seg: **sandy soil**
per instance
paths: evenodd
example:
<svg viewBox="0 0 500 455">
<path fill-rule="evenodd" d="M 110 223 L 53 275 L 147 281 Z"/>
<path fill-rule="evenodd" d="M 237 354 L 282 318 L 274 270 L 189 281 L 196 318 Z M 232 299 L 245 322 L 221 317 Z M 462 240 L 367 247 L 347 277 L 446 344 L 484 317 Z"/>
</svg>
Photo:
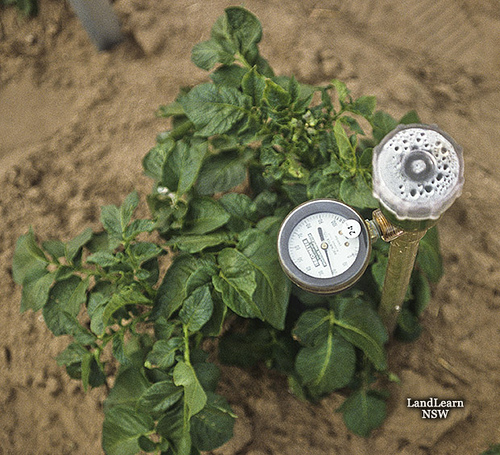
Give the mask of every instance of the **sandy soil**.
<svg viewBox="0 0 500 455">
<path fill-rule="evenodd" d="M 299 402 L 288 393 L 283 378 L 260 369 L 243 371 L 225 367 L 221 389 L 239 415 L 234 439 L 216 451 L 216 455 L 425 454 L 477 454 L 500 439 L 500 242 L 496 226 L 500 225 L 500 164 L 496 145 L 500 142 L 500 11 L 497 0 L 382 0 L 348 1 L 247 0 L 245 4 L 263 22 L 264 36 L 261 49 L 279 74 L 294 75 L 304 82 L 323 83 L 334 77 L 345 80 L 356 95 L 375 94 L 380 107 L 397 116 L 416 108 L 424 122 L 438 124 L 465 148 L 466 190 L 440 223 L 446 275 L 434 291 L 433 301 L 424 317 L 425 332 L 416 343 L 390 346 L 392 370 L 402 378 L 402 385 L 392 385 L 388 420 L 368 440 L 349 435 L 335 410 L 342 400 L 336 395 L 315 406 Z M 114 4 L 126 35 L 124 42 L 109 52 L 98 53 L 65 1 L 41 0 L 41 13 L 36 20 L 24 21 L 11 9 L 0 12 L 0 276 L 2 285 L 0 313 L 0 454 L 100 454 L 103 389 L 84 394 L 77 382 L 69 380 L 53 359 L 68 341 L 52 337 L 37 314 L 19 314 L 20 289 L 12 282 L 10 265 L 16 238 L 31 225 L 46 238 L 70 239 L 85 226 L 97 227 L 100 205 L 119 202 L 135 186 L 145 198 L 151 183 L 142 175 L 140 161 L 166 124 L 152 115 L 159 104 L 173 101 L 179 86 L 202 82 L 207 75 L 190 63 L 190 48 L 201 39 L 208 39 L 211 25 L 230 1 L 176 1 L 117 0 Z M 406 409 L 406 397 L 443 396 L 465 400 L 465 409 L 452 411 L 449 418 L 440 422 L 424 421 L 416 410 Z"/>
</svg>

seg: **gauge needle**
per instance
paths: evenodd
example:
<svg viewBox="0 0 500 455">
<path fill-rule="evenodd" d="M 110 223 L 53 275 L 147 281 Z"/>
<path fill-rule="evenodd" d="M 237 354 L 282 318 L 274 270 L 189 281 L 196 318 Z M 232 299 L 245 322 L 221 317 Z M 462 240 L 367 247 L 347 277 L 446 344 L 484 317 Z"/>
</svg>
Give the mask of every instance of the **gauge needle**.
<svg viewBox="0 0 500 455">
<path fill-rule="evenodd" d="M 320 237 L 321 245 L 321 247 L 325 252 L 329 267 L 332 275 L 334 275 L 328 251 L 328 244 L 325 240 L 322 228 L 318 226 L 318 233 Z"/>
</svg>

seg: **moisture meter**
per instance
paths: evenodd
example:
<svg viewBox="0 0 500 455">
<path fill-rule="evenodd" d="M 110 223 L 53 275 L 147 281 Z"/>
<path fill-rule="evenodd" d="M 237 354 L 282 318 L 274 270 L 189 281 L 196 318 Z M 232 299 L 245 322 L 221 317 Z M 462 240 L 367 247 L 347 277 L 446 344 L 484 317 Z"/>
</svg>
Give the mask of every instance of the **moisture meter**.
<svg viewBox="0 0 500 455">
<path fill-rule="evenodd" d="M 343 203 L 328 199 L 318 199 L 306 202 L 295 208 L 283 221 L 278 236 L 278 253 L 282 268 L 289 278 L 297 285 L 307 291 L 320 294 L 335 294 L 350 287 L 359 279 L 366 269 L 370 258 L 371 248 L 371 231 L 367 223 L 355 210 Z"/>
</svg>

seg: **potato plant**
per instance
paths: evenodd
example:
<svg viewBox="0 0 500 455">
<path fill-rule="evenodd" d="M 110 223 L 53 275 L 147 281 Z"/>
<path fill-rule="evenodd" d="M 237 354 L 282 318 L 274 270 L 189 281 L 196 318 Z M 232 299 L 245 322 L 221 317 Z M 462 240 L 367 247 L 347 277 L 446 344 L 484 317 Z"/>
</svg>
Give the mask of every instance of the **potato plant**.
<svg viewBox="0 0 500 455">
<path fill-rule="evenodd" d="M 295 206 L 311 198 L 335 198 L 355 207 L 368 218 L 377 204 L 371 193 L 371 148 L 399 123 L 419 122 L 414 111 L 397 120 L 377 109 L 374 96 L 352 97 L 345 84 L 335 79 L 325 86 L 302 85 L 293 77 L 276 76 L 257 48 L 263 31 L 255 15 L 240 7 L 230 7 L 214 24 L 210 39 L 193 47 L 192 62 L 209 73 L 210 82 L 181 90 L 175 102 L 159 108 L 158 115 L 170 118 L 172 128 L 157 136 L 157 144 L 143 159 L 144 172 L 155 181 L 148 202 L 152 217 L 138 220 L 133 215 L 140 201 L 136 191 L 128 195 L 121 206 L 107 205 L 101 211 L 102 232 L 87 229 L 70 241 L 47 240 L 39 244 L 32 229 L 18 240 L 13 262 L 13 279 L 23 286 L 21 310 L 41 311 L 48 328 L 57 336 L 70 335 L 72 342 L 56 359 L 72 378 L 81 380 L 85 390 L 105 384 L 120 366 L 104 407 L 103 448 L 107 454 L 129 455 L 140 451 L 174 455 L 190 455 L 213 449 L 231 439 L 235 416 L 225 398 L 216 393 L 220 370 L 207 351 L 216 348 L 219 363 L 250 367 L 260 361 L 288 376 L 290 389 L 299 397 L 316 401 L 337 390 L 348 398 L 339 409 L 349 430 L 366 437 L 385 420 L 387 391 L 382 387 L 395 376 L 388 372 L 385 346 L 389 336 L 376 311 L 384 278 L 388 246 L 380 241 L 375 244 L 369 268 L 362 279 L 349 291 L 330 297 L 312 295 L 293 287 L 280 268 L 276 250 L 276 235 L 283 218 Z M 409 341 L 420 333 L 418 318 L 430 299 L 429 281 L 438 281 L 442 271 L 435 228 L 424 237 L 396 334 Z M 159 258 L 168 254 L 172 261 L 165 273 Z M 162 241 L 151 241 L 150 233 L 157 232 Z"/>
</svg>

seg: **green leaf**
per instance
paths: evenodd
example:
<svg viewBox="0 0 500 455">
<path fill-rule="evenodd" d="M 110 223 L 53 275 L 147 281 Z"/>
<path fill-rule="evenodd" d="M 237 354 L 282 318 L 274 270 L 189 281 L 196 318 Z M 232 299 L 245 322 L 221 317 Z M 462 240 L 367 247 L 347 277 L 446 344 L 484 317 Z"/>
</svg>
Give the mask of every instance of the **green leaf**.
<svg viewBox="0 0 500 455">
<path fill-rule="evenodd" d="M 196 289 L 184 302 L 179 314 L 180 319 L 191 333 L 199 331 L 204 324 L 210 319 L 213 311 L 213 304 L 210 292 L 210 287 L 206 285 Z"/>
<path fill-rule="evenodd" d="M 168 269 L 162 283 L 159 288 L 154 303 L 154 314 L 157 316 L 163 316 L 168 320 L 174 312 L 181 307 L 184 300 L 187 296 L 187 292 L 186 285 L 189 277 L 199 268 L 200 264 L 193 256 L 187 254 L 183 254 L 176 257 Z"/>
<path fill-rule="evenodd" d="M 246 167 L 241 157 L 236 153 L 229 152 L 211 156 L 204 162 L 200 172 L 196 186 L 197 190 L 201 196 L 211 195 L 220 192 L 226 192 L 243 182 L 246 177 Z"/>
<path fill-rule="evenodd" d="M 361 389 L 349 396 L 339 409 L 343 414 L 344 421 L 349 430 L 356 434 L 364 437 L 368 437 L 372 430 L 380 426 L 386 418 L 386 404 L 383 398 L 379 394 L 374 391 L 366 391 Z"/>
<path fill-rule="evenodd" d="M 184 232 L 187 234 L 205 234 L 214 231 L 226 224 L 229 220 L 230 216 L 218 202 L 207 197 L 192 199 L 185 222 L 186 228 Z"/>
<path fill-rule="evenodd" d="M 330 322 L 330 327 L 326 337 L 319 341 L 312 347 L 305 347 L 300 350 L 296 358 L 295 368 L 301 378 L 304 386 L 305 384 L 314 396 L 320 396 L 346 386 L 351 380 L 354 374 L 356 357 L 353 346 L 333 330 L 332 322 Z"/>
<path fill-rule="evenodd" d="M 116 256 L 111 253 L 103 251 L 99 251 L 87 257 L 87 263 L 96 264 L 102 267 L 108 267 L 118 264 L 119 260 Z"/>
<path fill-rule="evenodd" d="M 113 407 L 118 406 L 135 407 L 138 400 L 150 385 L 148 381 L 140 369 L 128 366 L 120 369 L 115 381 L 114 385 L 104 403 L 104 410 L 106 412 Z"/>
<path fill-rule="evenodd" d="M 328 332 L 330 329 L 330 316 L 327 310 L 323 308 L 320 308 L 312 311 L 307 311 L 301 314 L 293 331 L 294 339 L 297 339 L 303 346 L 312 347 L 324 341 L 328 336 Z"/>
<path fill-rule="evenodd" d="M 81 378 L 84 392 L 85 391 L 86 392 L 88 388 L 90 375 L 91 371 L 91 365 L 94 358 L 91 352 L 87 352 L 87 354 L 83 356 L 82 355 L 81 364 Z"/>
<path fill-rule="evenodd" d="M 225 9 L 225 15 L 227 19 L 227 27 L 233 41 L 237 46 L 237 48 L 250 64 L 254 64 L 252 57 L 255 59 L 257 56 L 256 44 L 259 43 L 262 37 L 262 28 L 260 23 L 256 16 L 244 8 L 240 7 L 230 7 Z"/>
<path fill-rule="evenodd" d="M 217 448 L 232 438 L 235 419 L 230 407 L 224 398 L 214 393 L 209 392 L 207 395 L 207 405 L 191 419 L 191 436 L 193 445 L 199 450 L 204 451 L 209 451 Z"/>
<path fill-rule="evenodd" d="M 65 252 L 66 259 L 70 262 L 75 258 L 81 248 L 91 240 L 93 233 L 91 228 L 87 228 L 76 237 L 68 242 L 66 245 Z"/>
<path fill-rule="evenodd" d="M 177 386 L 170 380 L 166 380 L 155 383 L 145 390 L 139 399 L 137 404 L 138 408 L 150 413 L 154 416 L 159 416 L 178 402 L 183 394 L 183 388 Z"/>
<path fill-rule="evenodd" d="M 122 232 L 124 232 L 127 225 L 131 222 L 132 216 L 134 212 L 138 206 L 139 202 L 139 197 L 137 191 L 134 191 L 127 196 L 124 201 L 120 208 L 120 216 Z"/>
<path fill-rule="evenodd" d="M 353 299 L 348 299 L 341 304 L 339 313 L 336 319 L 336 329 L 345 339 L 363 351 L 375 366 L 377 370 L 385 370 L 387 367 L 386 354 L 384 346 L 388 339 L 388 334 L 380 318 L 370 305 L 359 300 Z"/>
<path fill-rule="evenodd" d="M 154 422 L 152 418 L 149 414 L 140 411 L 131 406 L 115 406 L 106 412 L 103 427 L 102 442 L 103 448 L 107 455 L 134 455 L 141 451 L 138 441 L 141 436 L 151 432 L 154 428 Z"/>
<path fill-rule="evenodd" d="M 345 83 L 339 80 L 332 80 L 331 82 L 331 86 L 335 89 L 338 95 L 338 98 L 342 106 L 345 104 L 347 98 L 349 98 L 350 92 Z"/>
<path fill-rule="evenodd" d="M 218 261 L 220 268 L 220 274 L 213 276 L 213 283 L 216 290 L 220 293 L 225 304 L 238 315 L 248 318 L 257 317 L 262 317 L 261 312 L 258 307 L 254 302 L 252 297 L 257 285 L 255 278 L 255 271 L 244 255 L 235 249 L 231 248 L 225 248 L 218 254 Z"/>
<path fill-rule="evenodd" d="M 370 185 L 362 174 L 358 173 L 352 178 L 346 178 L 341 182 L 340 189 L 340 196 L 343 202 L 347 204 L 361 209 L 364 208 L 374 208 L 378 207 L 378 203 L 372 194 L 372 189 Z"/>
<path fill-rule="evenodd" d="M 120 210 L 114 205 L 108 205 L 101 208 L 101 215 L 100 220 L 104 228 L 107 232 L 111 240 L 122 240 L 122 228 L 121 223 Z"/>
<path fill-rule="evenodd" d="M 55 278 L 55 273 L 50 273 L 45 269 L 40 269 L 36 268 L 25 277 L 22 292 L 20 311 L 23 312 L 29 309 L 33 310 L 35 312 L 41 309 L 46 303 L 48 299 L 51 286 Z"/>
<path fill-rule="evenodd" d="M 138 291 L 132 288 L 124 288 L 119 292 L 114 294 L 106 305 L 103 313 L 102 320 L 105 327 L 114 313 L 121 308 L 127 305 L 150 305 L 151 303 L 150 299 Z"/>
<path fill-rule="evenodd" d="M 243 93 L 249 96 L 252 100 L 252 104 L 255 106 L 260 106 L 262 99 L 264 95 L 264 91 L 266 86 L 266 79 L 262 75 L 258 73 L 255 65 L 251 70 L 246 73 L 242 80 L 242 87 Z"/>
<path fill-rule="evenodd" d="M 279 85 L 270 79 L 265 79 L 265 86 L 263 94 L 263 98 L 267 103 L 270 108 L 275 111 L 280 111 L 289 107 L 291 100 L 290 94 L 283 88 Z"/>
<path fill-rule="evenodd" d="M 148 353 L 144 366 L 149 369 L 156 367 L 162 369 L 167 369 L 174 365 L 176 353 L 183 348 L 184 344 L 182 337 L 174 337 L 167 340 L 159 340 L 153 345 L 153 349 Z"/>
<path fill-rule="evenodd" d="M 416 124 L 421 123 L 421 121 L 416 111 L 412 110 L 408 112 L 399 120 L 399 124 Z"/>
<path fill-rule="evenodd" d="M 67 334 L 71 334 L 75 331 L 75 327 L 79 325 L 76 317 L 80 310 L 81 304 L 86 301 L 86 293 L 89 283 L 89 279 L 83 280 L 76 276 L 73 276 L 65 280 L 57 282 L 52 288 L 49 294 L 49 298 L 43 309 L 43 316 L 48 328 L 57 336 Z"/>
<path fill-rule="evenodd" d="M 231 216 L 227 226 L 232 232 L 240 232 L 251 227 L 252 223 L 255 219 L 256 204 L 252 200 L 251 198 L 244 194 L 236 193 L 229 193 L 222 196 L 218 201 Z"/>
<path fill-rule="evenodd" d="M 125 228 L 124 235 L 125 239 L 133 239 L 141 233 L 150 232 L 154 229 L 155 225 L 154 221 L 147 219 L 135 219 Z"/>
<path fill-rule="evenodd" d="M 136 261 L 141 264 L 149 260 L 158 256 L 163 253 L 163 249 L 154 243 L 148 242 L 138 242 L 130 245 L 130 252 Z"/>
<path fill-rule="evenodd" d="M 351 143 L 347 134 L 340 121 L 336 121 L 334 127 L 334 134 L 337 146 L 338 146 L 340 158 L 348 162 L 354 161 L 355 155 L 355 149 Z"/>
<path fill-rule="evenodd" d="M 219 336 L 223 330 L 223 326 L 227 312 L 227 307 L 224 303 L 221 296 L 218 292 L 213 292 L 212 297 L 214 308 L 210 320 L 204 325 L 202 329 L 202 333 L 206 336 Z"/>
<path fill-rule="evenodd" d="M 376 142 L 379 142 L 399 124 L 393 117 L 386 113 L 382 111 L 378 111 L 374 114 L 373 121 L 373 136 Z"/>
<path fill-rule="evenodd" d="M 30 226 L 29 233 L 20 236 L 17 241 L 13 259 L 12 270 L 14 281 L 19 284 L 23 284 L 25 279 L 28 275 L 34 276 L 42 270 L 46 268 L 48 261 L 42 251 L 37 244 L 35 238 L 32 228 Z"/>
<path fill-rule="evenodd" d="M 157 113 L 156 114 L 161 117 L 183 116 L 185 114 L 181 104 L 179 101 L 175 101 L 167 105 L 161 105 L 158 109 Z"/>
<path fill-rule="evenodd" d="M 162 179 L 163 167 L 170 154 L 175 146 L 175 141 L 170 138 L 164 143 L 159 144 L 152 148 L 145 156 L 142 161 L 143 167 L 145 174 L 156 181 L 160 181 Z"/>
<path fill-rule="evenodd" d="M 184 399 L 189 411 L 189 417 L 194 416 L 204 408 L 207 401 L 207 396 L 198 380 L 195 372 L 192 366 L 180 360 L 174 368 L 173 377 L 174 385 L 181 386 L 184 388 Z"/>
<path fill-rule="evenodd" d="M 225 65 L 221 66 L 214 71 L 210 76 L 215 84 L 233 87 L 238 89 L 241 85 L 243 76 L 246 74 L 247 70 L 237 65 L 233 64 L 231 65 Z"/>
<path fill-rule="evenodd" d="M 195 65 L 204 70 L 209 71 L 218 63 L 229 65 L 234 61 L 234 52 L 226 48 L 216 41 L 213 39 L 196 44 L 192 49 L 191 60 Z"/>
<path fill-rule="evenodd" d="M 181 251 L 189 253 L 197 253 L 207 248 L 213 247 L 230 241 L 231 237 L 227 232 L 221 231 L 200 235 L 189 235 L 173 237 L 171 240 L 166 243 L 167 246 L 176 246 Z"/>
<path fill-rule="evenodd" d="M 257 286 L 253 295 L 253 300 L 261 312 L 264 320 L 279 330 L 283 330 L 287 311 L 291 287 L 290 281 L 285 275 L 279 263 L 276 248 L 276 239 L 270 237 L 258 229 L 251 229 L 240 235 L 240 240 L 238 248 L 246 257 L 253 268 L 255 275 L 255 279 Z"/>
<path fill-rule="evenodd" d="M 431 282 L 436 283 L 440 280 L 444 272 L 442 258 L 440 252 L 439 236 L 437 226 L 430 228 L 420 242 L 417 258 L 417 261 L 421 269 Z"/>
<path fill-rule="evenodd" d="M 197 178 L 205 156 L 208 150 L 208 145 L 206 141 L 201 141 L 195 140 L 188 142 L 181 140 L 176 145 L 172 152 L 164 164 L 162 175 L 162 183 L 172 191 L 175 191 L 180 196 L 187 192 L 194 184 Z"/>
<path fill-rule="evenodd" d="M 59 240 L 47 240 L 42 243 L 42 245 L 43 249 L 49 253 L 53 258 L 59 258 L 65 256 L 65 243 Z"/>
<path fill-rule="evenodd" d="M 186 114 L 193 123 L 197 130 L 197 135 L 206 137 L 218 134 L 223 134 L 233 127 L 236 123 L 242 119 L 246 113 L 247 97 L 233 87 L 218 86 L 213 84 L 208 83 L 195 86 L 181 101 L 182 105 L 185 110 Z"/>
<path fill-rule="evenodd" d="M 205 391 L 215 392 L 217 388 L 220 377 L 220 370 L 215 364 L 202 361 L 202 362 L 193 363 L 193 367 L 200 383 Z"/>
<path fill-rule="evenodd" d="M 349 106 L 349 110 L 362 116 L 366 118 L 370 118 L 373 114 L 376 107 L 376 98 L 373 96 L 362 96 Z"/>
<path fill-rule="evenodd" d="M 110 300 L 111 296 L 106 296 L 99 292 L 92 292 L 89 297 L 87 312 L 91 320 L 90 328 L 92 332 L 97 335 L 101 335 L 104 331 L 103 315 L 107 302 Z"/>
</svg>

